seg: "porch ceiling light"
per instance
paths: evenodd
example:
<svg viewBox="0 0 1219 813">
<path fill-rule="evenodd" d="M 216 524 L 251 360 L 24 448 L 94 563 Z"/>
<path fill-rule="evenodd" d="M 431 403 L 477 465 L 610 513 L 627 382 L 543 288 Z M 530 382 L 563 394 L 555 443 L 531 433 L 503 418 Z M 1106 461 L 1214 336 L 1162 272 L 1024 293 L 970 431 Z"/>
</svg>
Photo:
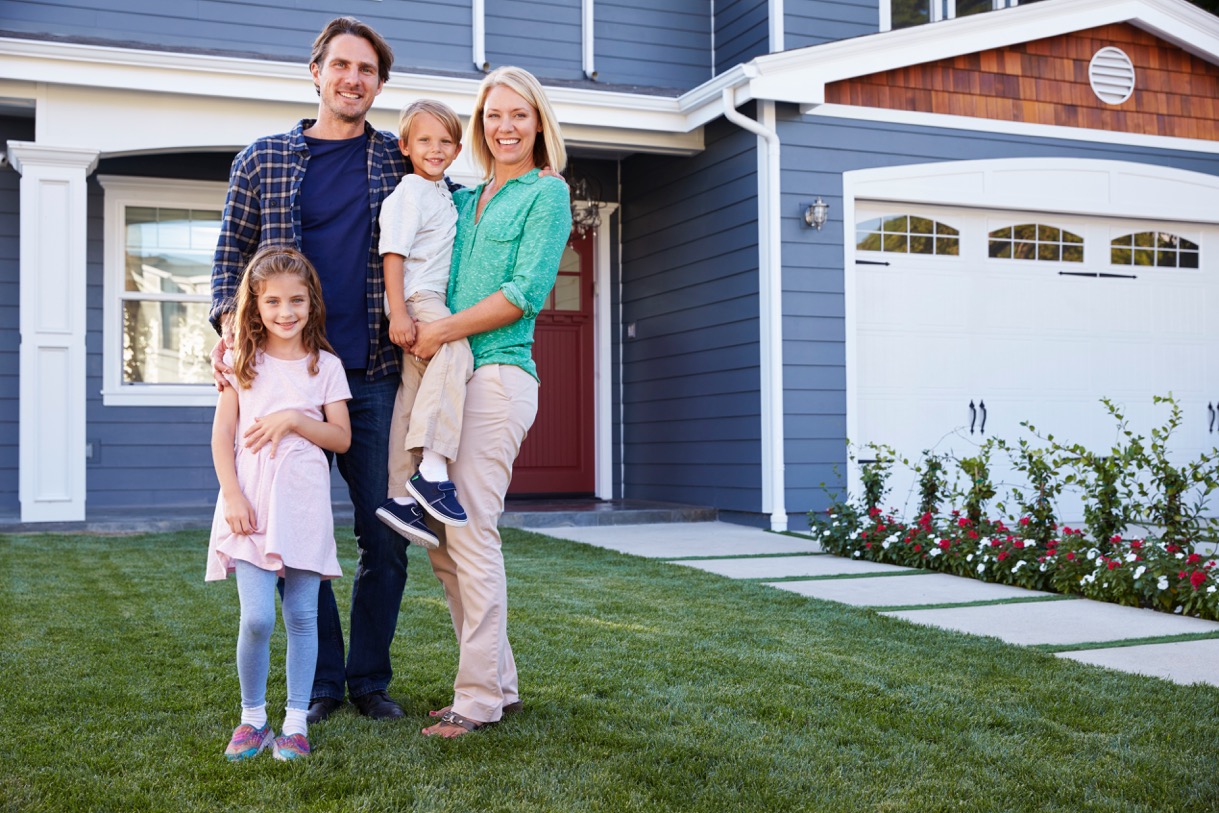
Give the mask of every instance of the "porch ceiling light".
<svg viewBox="0 0 1219 813">
<path fill-rule="evenodd" d="M 804 219 L 807 224 L 818 230 L 828 221 L 829 204 L 824 202 L 819 195 L 813 203 L 808 205 L 804 215 Z"/>
</svg>

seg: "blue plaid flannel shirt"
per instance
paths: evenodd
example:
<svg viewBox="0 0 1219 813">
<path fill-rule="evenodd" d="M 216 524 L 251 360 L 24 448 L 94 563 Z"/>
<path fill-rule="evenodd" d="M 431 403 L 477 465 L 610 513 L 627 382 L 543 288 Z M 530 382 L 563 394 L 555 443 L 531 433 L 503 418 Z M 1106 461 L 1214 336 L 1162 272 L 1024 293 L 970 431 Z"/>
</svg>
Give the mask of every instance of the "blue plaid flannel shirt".
<svg viewBox="0 0 1219 813">
<path fill-rule="evenodd" d="M 291 132 L 260 138 L 236 156 L 232 166 L 220 234 L 213 262 L 211 323 L 219 333 L 221 316 L 233 309 L 243 269 L 261 245 L 301 245 L 300 188 L 310 155 L 303 134 L 315 121 L 304 118 Z M 366 285 L 369 349 L 366 377 L 369 381 L 399 372 L 398 350 L 388 337 L 388 322 L 384 313 L 384 274 L 379 250 L 379 208 L 408 170 L 408 162 L 399 150 L 395 134 L 377 131 L 366 121 L 370 235 Z"/>
</svg>

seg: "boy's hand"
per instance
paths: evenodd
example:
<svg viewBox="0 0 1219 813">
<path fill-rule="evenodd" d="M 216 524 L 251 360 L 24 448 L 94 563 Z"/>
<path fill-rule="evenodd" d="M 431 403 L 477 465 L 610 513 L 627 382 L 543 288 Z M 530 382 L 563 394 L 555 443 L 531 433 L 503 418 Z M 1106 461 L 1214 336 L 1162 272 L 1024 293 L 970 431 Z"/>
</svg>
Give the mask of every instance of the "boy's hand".
<svg viewBox="0 0 1219 813">
<path fill-rule="evenodd" d="M 405 313 L 391 314 L 389 322 L 389 335 L 392 342 L 404 349 L 409 349 L 410 345 L 414 342 L 416 333 L 414 321 Z"/>
</svg>

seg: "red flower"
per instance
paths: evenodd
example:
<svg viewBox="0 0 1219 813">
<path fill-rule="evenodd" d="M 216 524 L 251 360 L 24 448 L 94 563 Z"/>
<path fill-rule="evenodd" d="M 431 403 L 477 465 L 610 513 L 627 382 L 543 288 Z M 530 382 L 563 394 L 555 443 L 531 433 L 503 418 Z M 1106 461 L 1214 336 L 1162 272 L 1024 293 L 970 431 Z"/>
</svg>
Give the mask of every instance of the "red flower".
<svg viewBox="0 0 1219 813">
<path fill-rule="evenodd" d="M 869 549 L 870 550 L 873 544 L 869 542 L 864 544 L 865 549 Z"/>
<path fill-rule="evenodd" d="M 1201 555 L 1194 553 L 1190 553 L 1186 560 L 1187 564 L 1195 564 L 1201 561 L 1202 559 Z"/>
<path fill-rule="evenodd" d="M 958 525 L 963 528 L 968 526 L 970 524 L 970 520 L 966 517 L 962 517 L 958 519 Z"/>
<path fill-rule="evenodd" d="M 1024 545 L 1023 540 L 1013 540 L 1013 546 L 1018 549 L 1023 549 Z"/>
<path fill-rule="evenodd" d="M 997 557 L 998 561 L 1004 561 L 1008 556 L 1008 551 L 1001 551 Z"/>
<path fill-rule="evenodd" d="M 1115 535 L 1109 540 L 1113 544 L 1120 544 L 1122 540 L 1121 535 Z"/>
<path fill-rule="evenodd" d="M 1165 548 L 1168 553 L 1175 553 L 1180 551 L 1180 548 L 1176 544 L 1170 543 Z"/>
<path fill-rule="evenodd" d="M 1069 551 L 1066 555 L 1067 561 L 1075 561 L 1076 555 L 1073 551 Z"/>
<path fill-rule="evenodd" d="M 1030 518 L 1026 516 L 1020 518 L 1019 523 L 1022 526 L 1028 526 L 1030 523 Z"/>
<path fill-rule="evenodd" d="M 1131 550 L 1138 550 L 1142 548 L 1143 544 L 1142 540 L 1133 540 L 1130 544 Z"/>
<path fill-rule="evenodd" d="M 1180 571 L 1178 575 L 1179 580 L 1180 579 L 1184 579 L 1186 576 L 1186 572 L 1184 571 Z"/>
<path fill-rule="evenodd" d="M 880 514 L 881 512 L 879 508 L 874 506 L 868 510 L 869 516 L 874 518 Z"/>
<path fill-rule="evenodd" d="M 1190 579 L 1192 585 L 1195 590 L 1201 587 L 1202 584 L 1206 581 L 1207 575 L 1204 571 L 1196 571 L 1191 574 Z"/>
<path fill-rule="evenodd" d="M 916 552 L 920 552 L 922 549 L 920 544 L 915 544 L 912 549 Z"/>
<path fill-rule="evenodd" d="M 938 541 L 938 545 L 942 550 L 947 551 L 950 547 L 950 542 L 946 539 Z"/>
<path fill-rule="evenodd" d="M 1107 565 L 1109 570 L 1113 570 L 1120 566 L 1120 563 L 1113 561 L 1109 561 Z"/>
<path fill-rule="evenodd" d="M 970 529 L 967 533 L 968 538 L 973 539 L 977 539 L 978 535 L 976 531 Z"/>
</svg>

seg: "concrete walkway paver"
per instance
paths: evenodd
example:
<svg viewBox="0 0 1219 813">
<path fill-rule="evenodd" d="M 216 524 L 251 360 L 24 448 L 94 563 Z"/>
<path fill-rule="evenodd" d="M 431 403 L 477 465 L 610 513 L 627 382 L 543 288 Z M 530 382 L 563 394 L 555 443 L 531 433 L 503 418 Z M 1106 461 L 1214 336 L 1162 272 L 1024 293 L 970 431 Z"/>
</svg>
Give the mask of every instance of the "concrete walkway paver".
<svg viewBox="0 0 1219 813">
<path fill-rule="evenodd" d="M 1074 651 L 1057 653 L 1059 657 L 1127 672 L 1163 678 L 1185 685 L 1196 683 L 1219 683 L 1219 639 L 1203 640 Z"/>
<path fill-rule="evenodd" d="M 816 598 L 841 602 L 857 606 L 884 607 L 930 604 L 940 604 L 1048 596 L 1054 594 L 1005 585 L 987 583 L 942 573 L 929 572 L 918 578 L 870 578 L 777 582 L 770 586 Z"/>
<path fill-rule="evenodd" d="M 722 556 L 817 552 L 820 546 L 813 540 L 768 533 L 760 529 L 720 522 L 691 522 L 687 523 L 665 523 L 625 526 L 563 527 L 529 528 L 535 532 L 648 558 L 664 559 L 689 556 Z"/>
</svg>

